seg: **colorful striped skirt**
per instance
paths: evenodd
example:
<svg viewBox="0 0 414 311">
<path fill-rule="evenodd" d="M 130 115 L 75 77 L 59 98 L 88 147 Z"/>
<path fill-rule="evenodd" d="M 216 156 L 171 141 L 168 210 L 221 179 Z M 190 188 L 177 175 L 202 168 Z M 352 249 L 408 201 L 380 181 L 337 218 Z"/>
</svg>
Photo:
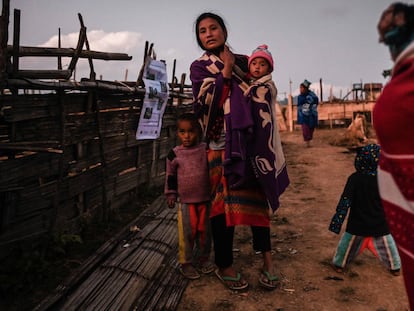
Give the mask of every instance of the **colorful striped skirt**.
<svg viewBox="0 0 414 311">
<path fill-rule="evenodd" d="M 252 185 L 249 189 L 228 190 L 226 179 L 223 173 L 224 150 L 208 150 L 208 157 L 210 176 L 212 200 L 212 205 L 210 218 L 225 213 L 227 226 L 243 225 L 256 226 L 262 226 L 269 227 L 270 223 L 269 208 L 267 200 L 263 191 L 260 187 L 258 181 L 252 181 Z"/>
</svg>

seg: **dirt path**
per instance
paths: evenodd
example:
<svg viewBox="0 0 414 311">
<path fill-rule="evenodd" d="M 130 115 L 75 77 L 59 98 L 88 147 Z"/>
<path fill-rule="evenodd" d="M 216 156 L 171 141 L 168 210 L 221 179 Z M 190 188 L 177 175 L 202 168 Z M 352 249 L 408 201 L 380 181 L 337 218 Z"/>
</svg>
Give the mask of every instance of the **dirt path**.
<svg viewBox="0 0 414 311">
<path fill-rule="evenodd" d="M 338 274 L 331 269 L 330 261 L 340 237 L 327 229 L 342 190 L 348 176 L 354 169 L 353 164 L 354 155 L 345 148 L 333 146 L 328 143 L 344 133 L 344 129 L 317 130 L 312 148 L 305 148 L 299 130 L 292 133 L 282 133 L 282 139 L 287 160 L 291 184 L 281 198 L 281 207 L 273 218 L 271 227 L 275 266 L 282 279 L 282 287 L 274 291 L 266 291 L 258 286 L 259 271 L 262 263 L 261 255 L 255 255 L 252 249 L 250 228 L 244 227 L 236 227 L 235 248 L 235 266 L 251 284 L 249 290 L 244 293 L 231 292 L 224 287 L 213 274 L 191 282 L 184 294 L 178 310 L 205 311 L 235 310 L 252 311 L 276 310 L 290 311 L 303 310 L 404 311 L 408 310 L 408 304 L 404 288 L 402 276 L 393 277 L 370 252 L 366 251 L 358 257 L 345 274 Z"/>
</svg>

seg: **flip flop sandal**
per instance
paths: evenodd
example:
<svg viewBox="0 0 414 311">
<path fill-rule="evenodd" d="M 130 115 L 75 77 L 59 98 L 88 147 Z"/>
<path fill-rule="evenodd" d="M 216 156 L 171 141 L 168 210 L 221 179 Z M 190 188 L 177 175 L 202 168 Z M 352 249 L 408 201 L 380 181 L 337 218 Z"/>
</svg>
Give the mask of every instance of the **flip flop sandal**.
<svg viewBox="0 0 414 311">
<path fill-rule="evenodd" d="M 244 280 L 243 280 L 240 273 L 237 273 L 236 277 L 227 276 L 223 276 L 219 273 L 219 269 L 215 269 L 215 273 L 218 278 L 225 286 L 231 290 L 241 290 L 246 288 L 250 285 Z"/>
<path fill-rule="evenodd" d="M 270 274 L 268 271 L 262 271 L 259 279 L 259 283 L 264 287 L 267 289 L 274 289 L 278 287 L 280 282 L 278 277 Z"/>
<path fill-rule="evenodd" d="M 194 280 L 200 278 L 200 275 L 195 268 L 191 265 L 186 265 L 184 266 L 180 266 L 179 270 L 182 275 L 186 278 L 192 280 Z"/>
<path fill-rule="evenodd" d="M 209 261 L 204 261 L 206 262 L 201 263 L 199 268 L 201 272 L 201 273 L 205 274 L 209 274 L 215 270 L 215 265 Z"/>
</svg>

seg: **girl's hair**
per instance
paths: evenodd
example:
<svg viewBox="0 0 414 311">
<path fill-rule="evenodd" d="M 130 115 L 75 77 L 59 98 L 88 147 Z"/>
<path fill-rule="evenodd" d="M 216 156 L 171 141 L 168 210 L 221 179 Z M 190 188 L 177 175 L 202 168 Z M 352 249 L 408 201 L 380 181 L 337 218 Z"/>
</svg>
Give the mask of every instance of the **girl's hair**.
<svg viewBox="0 0 414 311">
<path fill-rule="evenodd" d="M 197 130 L 199 138 L 202 132 L 201 126 L 195 114 L 191 112 L 186 112 L 181 114 L 180 114 L 177 119 L 177 123 L 181 121 L 187 121 L 191 123 L 193 127 Z"/>
<path fill-rule="evenodd" d="M 227 29 L 223 19 L 218 15 L 214 13 L 210 12 L 205 12 L 198 16 L 195 23 L 195 29 L 197 42 L 201 49 L 205 50 L 205 47 L 203 46 L 201 41 L 199 37 L 199 25 L 201 21 L 207 18 L 211 18 L 215 20 L 219 24 L 223 31 L 225 36 L 225 40 L 227 40 Z"/>
</svg>

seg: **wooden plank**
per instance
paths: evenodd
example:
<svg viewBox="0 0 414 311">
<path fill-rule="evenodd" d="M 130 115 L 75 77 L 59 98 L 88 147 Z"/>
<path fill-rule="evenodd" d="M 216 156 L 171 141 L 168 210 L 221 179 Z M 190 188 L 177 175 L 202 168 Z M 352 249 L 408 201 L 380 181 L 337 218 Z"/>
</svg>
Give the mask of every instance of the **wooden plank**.
<svg viewBox="0 0 414 311">
<path fill-rule="evenodd" d="M 23 57 L 74 57 L 76 50 L 73 48 L 65 48 L 43 47 L 20 46 L 18 50 L 18 56 Z M 109 60 L 124 61 L 131 60 L 132 56 L 124 53 L 102 52 L 90 50 L 81 50 L 78 57 L 81 58 L 91 58 L 93 59 L 111 61 Z M 7 47 L 7 52 L 10 56 L 13 51 L 13 47 L 9 44 Z"/>
<path fill-rule="evenodd" d="M 136 157 L 137 153 L 136 150 L 127 149 L 123 149 L 125 153 L 122 153 L 122 150 L 116 153 L 116 157 L 112 157 L 112 155 L 108 156 L 107 168 L 108 172 L 107 172 L 109 176 L 115 176 L 121 175 L 132 170 L 137 170 L 136 163 Z"/>
<path fill-rule="evenodd" d="M 2 0 L 2 13 L 0 17 L 0 85 L 2 86 L 7 78 L 7 62 L 8 58 L 7 55 L 8 31 L 9 24 L 10 6 L 10 0 Z"/>
<path fill-rule="evenodd" d="M 23 186 L 28 184 L 28 181 L 32 179 L 39 180 L 39 177 L 49 178 L 47 177 L 57 175 L 57 170 L 59 158 L 59 155 L 44 153 L 33 153 L 27 155 L 5 161 L 0 161 L 0 187 L 4 187 L 8 184 L 15 184 Z M 21 169 L 23 168 L 31 168 L 29 169 Z"/>
<path fill-rule="evenodd" d="M 78 90 L 83 91 L 98 90 L 103 91 L 124 93 L 131 94 L 139 94 L 143 97 L 145 94 L 145 89 L 141 87 L 133 87 L 135 88 L 128 87 L 118 84 L 112 84 L 100 81 L 82 81 L 78 82 L 66 81 L 43 81 L 35 79 L 7 79 L 5 82 L 5 88 L 33 89 L 38 90 Z"/>
<path fill-rule="evenodd" d="M 19 70 L 19 58 L 16 52 L 18 51 L 20 43 L 20 10 L 16 9 L 14 9 L 14 18 L 13 41 L 13 45 L 12 50 L 13 48 L 12 63 L 12 75 L 15 76 Z"/>
<path fill-rule="evenodd" d="M 86 39 L 86 27 L 81 27 L 78 38 L 77 46 L 75 49 L 74 53 L 68 66 L 68 69 L 72 72 L 74 71 L 80 54 L 82 50 L 84 43 Z M 70 77 L 70 75 L 65 78 L 67 79 L 71 78 Z"/>
<path fill-rule="evenodd" d="M 98 166 L 93 168 L 92 168 L 81 173 L 77 175 L 65 178 L 62 183 L 61 191 L 63 192 L 62 195 L 68 197 L 72 197 L 80 194 L 88 190 L 95 188 L 100 187 L 102 182 L 104 182 L 102 179 L 102 175 L 101 171 L 102 167 Z"/>
<path fill-rule="evenodd" d="M 171 249 L 171 247 L 177 240 L 176 235 L 172 234 L 168 228 L 171 223 L 167 219 L 174 219 L 174 215 L 166 213 L 164 216 L 158 215 L 155 221 L 159 222 L 153 228 L 149 235 L 145 239 L 141 239 L 139 243 L 134 247 L 133 243 L 139 240 L 130 241 L 129 254 L 117 267 L 121 272 L 118 276 L 123 277 L 118 282 L 121 288 L 114 286 L 109 286 L 102 288 L 96 294 L 96 298 L 94 303 L 88 304 L 89 308 L 100 309 L 106 308 L 112 306 L 121 310 L 125 310 L 130 307 L 137 295 L 140 295 L 140 288 L 142 291 L 142 282 L 152 279 L 158 270 L 160 265 Z M 115 278 L 110 280 L 110 285 L 117 281 L 117 275 L 113 275 Z M 174 232 L 176 234 L 176 222 L 173 222 Z M 123 272 L 130 272 L 126 278 Z M 121 308 L 125 305 L 127 308 Z"/>
<path fill-rule="evenodd" d="M 45 147 L 35 143 L 37 142 L 24 142 L 24 144 L 23 145 L 21 141 L 17 143 L 0 143 L 0 150 L 6 150 L 23 151 L 44 152 L 59 154 L 63 154 L 63 150 L 56 147 Z"/>
<path fill-rule="evenodd" d="M 20 123 L 15 128 L 15 136 L 13 142 L 28 141 L 60 141 L 60 126 L 56 118 L 51 118 L 47 117 L 45 118 L 39 118 Z"/>
<path fill-rule="evenodd" d="M 73 275 L 62 284 L 55 289 L 54 293 L 47 297 L 33 309 L 38 311 L 45 310 L 63 310 L 60 306 L 66 303 L 66 310 L 77 310 L 78 305 L 82 305 L 84 299 L 86 298 L 89 291 L 85 291 L 83 294 L 76 297 L 76 304 L 72 303 L 73 299 L 72 296 L 67 298 L 66 296 L 77 286 L 89 282 L 85 275 L 90 275 L 90 273 L 100 266 L 99 264 L 112 249 L 117 245 L 119 237 L 117 239 L 113 238 L 103 245 L 94 256 L 91 256 L 82 266 L 79 270 L 78 273 Z M 100 285 L 98 284 L 88 284 L 89 288 L 93 288 Z M 110 275 L 112 271 L 105 272 Z"/>
<path fill-rule="evenodd" d="M 119 110 L 115 111 L 113 110 L 111 111 L 101 111 L 99 116 L 99 120 L 101 127 L 100 129 L 103 136 L 106 137 L 110 137 L 117 136 L 123 134 L 133 128 L 136 128 L 138 124 L 139 116 L 130 113 L 129 110 Z"/>
<path fill-rule="evenodd" d="M 135 170 L 133 171 L 132 171 L 116 177 L 115 181 L 115 185 L 114 194 L 116 196 L 134 189 L 138 186 L 136 182 L 138 178 L 136 177 L 138 176 L 140 172 L 136 170 Z"/>
<path fill-rule="evenodd" d="M 3 142 L 7 142 L 10 135 L 9 130 L 9 126 L 5 124 L 1 124 L 2 122 L 0 121 L 0 141 Z"/>
<path fill-rule="evenodd" d="M 89 168 L 100 164 L 100 158 L 99 154 L 95 153 L 90 153 L 88 152 L 89 157 L 85 158 L 71 161 L 68 166 L 68 175 L 71 176 L 76 175 Z"/>
<path fill-rule="evenodd" d="M 93 268 L 93 272 L 87 277 L 77 280 L 82 284 L 77 284 L 76 291 L 72 288 L 69 294 L 69 290 L 66 286 L 65 290 L 68 295 L 65 299 L 59 299 L 58 295 L 54 295 L 53 299 L 46 299 L 44 305 L 50 306 L 51 302 L 55 305 L 59 305 L 59 309 L 70 310 L 76 310 L 79 308 L 88 308 L 107 309 L 109 304 L 113 304 L 114 299 L 117 297 L 121 286 L 123 286 L 123 293 L 132 292 L 125 289 L 129 280 L 138 278 L 140 273 L 136 271 L 130 270 L 111 264 L 105 264 L 105 262 L 114 263 L 114 262 L 124 263 L 130 266 L 128 254 L 134 254 L 132 247 L 126 248 L 122 247 L 126 236 L 118 237 L 117 243 L 112 243 L 112 249 L 105 254 L 112 254 L 109 258 L 105 260 L 100 256 L 102 264 L 100 264 L 98 269 L 96 263 Z M 140 232 L 136 233 L 128 232 L 131 243 L 149 243 L 154 243 L 151 238 L 153 230 L 165 231 L 161 224 L 166 224 L 165 217 L 175 218 L 175 216 L 171 215 L 172 211 L 165 208 L 165 200 L 159 198 L 152 204 L 147 213 L 140 215 L 136 220 L 129 224 L 125 231 L 132 225 L 139 222 L 138 218 L 142 221 L 149 215 L 158 215 L 149 219 Z M 146 256 L 135 256 L 136 261 L 132 266 L 143 265 L 138 261 L 146 261 Z M 151 248 L 142 250 L 138 247 L 139 251 L 145 252 L 151 255 Z M 167 249 L 170 240 L 166 243 L 161 243 L 161 246 Z M 34 310 L 47 310 L 40 305 Z M 176 237 L 171 237 L 171 234 L 167 234 L 166 237 L 176 240 Z M 131 282 L 136 286 L 143 282 Z M 141 280 L 149 279 L 143 275 Z M 138 235 L 142 239 L 136 239 Z M 120 255 L 123 259 L 118 258 Z M 163 261 L 155 261 L 160 263 Z M 166 214 L 167 211 L 170 215 Z"/>
<path fill-rule="evenodd" d="M 77 310 L 81 309 L 88 310 L 88 309 L 93 310 L 90 306 L 96 296 L 94 295 L 98 292 L 102 292 L 106 285 L 105 280 L 111 279 L 115 269 L 102 269 L 97 267 L 89 277 L 81 283 L 79 287 L 77 287 L 75 292 L 71 294 L 65 302 L 60 306 L 60 310 Z"/>
<path fill-rule="evenodd" d="M 85 45 L 87 49 L 87 51 L 90 51 L 90 48 L 88 39 L 86 35 L 86 28 L 84 24 L 82 15 L 79 13 L 78 12 L 78 16 L 81 26 L 82 29 L 85 29 Z M 94 69 L 92 57 L 88 57 L 88 60 L 90 68 L 90 78 L 91 80 L 95 80 L 96 76 Z"/>
<path fill-rule="evenodd" d="M 124 132 L 123 135 L 113 136 L 109 137 L 105 137 L 105 144 L 109 147 L 105 149 L 105 154 L 109 157 L 111 157 L 111 154 L 118 153 L 122 153 L 130 151 L 134 149 L 138 145 L 136 140 L 134 131 L 130 130 Z"/>
<path fill-rule="evenodd" d="M 98 99 L 101 101 L 100 105 L 101 109 L 122 108 L 128 108 L 132 110 L 139 113 L 143 103 L 143 96 L 138 95 L 134 94 L 98 94 Z M 124 85 L 122 84 L 110 82 L 107 82 L 116 85 Z"/>
<path fill-rule="evenodd" d="M 100 188 L 95 188 L 87 190 L 83 193 L 84 203 L 85 207 L 86 205 L 87 210 L 91 210 L 98 207 L 98 206 L 102 206 L 102 195 L 101 193 L 102 189 Z"/>
<path fill-rule="evenodd" d="M 39 116 L 55 116 L 59 113 L 58 108 L 58 100 L 61 99 L 65 106 L 66 113 L 82 112 L 85 111 L 87 100 L 87 94 L 83 93 L 74 93 L 69 96 L 63 96 L 59 99 L 59 95 L 50 93 L 51 94 L 21 94 L 13 96 L 3 96 L 2 101 L 3 109 L 6 117 L 9 118 L 8 122 L 25 120 L 25 118 L 21 118 L 21 114 L 26 114 L 32 118 L 36 118 Z M 30 120 L 30 117 L 26 118 Z"/>
<path fill-rule="evenodd" d="M 14 221 L 16 222 L 21 220 L 25 218 L 32 217 L 37 214 L 46 214 L 52 209 L 53 199 L 54 194 L 56 190 L 56 182 L 49 182 L 47 186 L 35 185 L 25 186 L 23 191 L 19 191 L 19 195 L 18 204 L 15 208 L 14 213 Z"/>
<path fill-rule="evenodd" d="M 177 145 L 175 139 L 171 139 L 170 137 L 161 137 L 159 140 L 159 150 L 158 155 L 157 155 L 159 159 L 163 159 L 164 160 L 167 156 L 170 150 Z"/>
<path fill-rule="evenodd" d="M 152 141 L 141 141 L 138 151 L 138 163 L 150 163 L 152 160 Z"/>
<path fill-rule="evenodd" d="M 107 159 L 107 165 L 106 167 L 108 176 L 117 175 L 131 168 L 134 168 L 136 164 L 137 148 L 133 148 L 122 146 L 122 141 L 115 141 L 120 137 L 114 137 L 116 138 L 110 142 L 117 142 L 113 145 L 107 142 L 106 145 L 105 156 Z M 90 142 L 85 150 L 88 156 L 84 158 L 77 159 L 73 158 L 68 165 L 68 175 L 73 175 L 81 172 L 90 167 L 98 165 L 101 163 L 100 155 L 95 141 L 90 141 Z"/>
<path fill-rule="evenodd" d="M 93 295 L 90 295 L 90 299 L 84 302 L 83 305 L 87 305 L 88 309 L 95 310 L 108 310 L 113 303 L 115 299 L 120 293 L 122 287 L 127 286 L 132 278 L 137 285 L 141 289 L 146 285 L 146 280 L 140 276 L 130 272 L 116 268 L 113 268 L 113 273 L 110 278 L 106 279 L 105 282 L 101 282 L 102 286 L 99 291 L 94 291 Z"/>
<path fill-rule="evenodd" d="M 154 277 L 147 285 L 132 305 L 131 309 L 154 310 L 176 310 L 177 306 L 186 287 L 189 281 L 176 272 L 179 266 L 176 257 L 178 249 L 171 249 L 171 255 L 163 263 L 164 269 L 159 269 Z"/>
<path fill-rule="evenodd" d="M 43 214 L 36 214 L 26 218 L 21 218 L 17 221 L 14 222 L 15 225 L 8 224 L 4 233 L 0 237 L 0 247 L 6 247 L 15 243 L 22 240 L 28 240 L 33 239 L 42 235 L 48 232 L 48 223 L 50 218 Z"/>
<path fill-rule="evenodd" d="M 68 70 L 42 70 L 38 69 L 34 70 L 24 70 L 20 69 L 16 71 L 16 72 L 13 76 L 14 78 L 18 78 L 39 79 L 65 79 L 72 74 L 72 71 Z"/>
<path fill-rule="evenodd" d="M 68 115 L 66 116 L 65 131 L 64 144 L 73 144 L 77 142 L 95 139 L 98 135 L 94 113 L 83 113 L 85 114 Z"/>
<path fill-rule="evenodd" d="M 156 273 L 151 275 L 146 287 L 142 292 L 137 293 L 134 289 L 135 284 L 130 284 L 128 289 L 136 294 L 134 300 L 134 296 L 130 294 L 125 296 L 123 302 L 121 310 L 125 310 L 132 309 L 132 305 L 141 310 L 156 310 L 149 306 L 150 302 L 154 300 L 160 311 L 165 309 L 162 308 L 163 303 L 161 297 L 165 295 L 167 287 L 168 288 L 174 287 L 174 283 L 168 282 L 176 277 L 177 275 L 182 279 L 180 275 L 178 275 L 173 267 L 177 265 L 176 257 L 177 255 L 176 224 L 175 224 L 170 230 L 164 229 L 164 234 L 157 237 L 154 236 L 150 237 L 155 240 L 162 241 L 169 245 L 169 250 L 166 251 L 162 261 L 158 262 L 151 257 L 151 260 L 147 260 L 145 261 L 148 271 L 156 271 Z M 186 283 L 180 285 L 185 287 Z M 170 262 L 170 264 L 165 264 L 166 262 Z M 163 268 L 159 269 L 161 265 Z"/>
<path fill-rule="evenodd" d="M 5 99 L 3 109 L 4 120 L 7 122 L 14 122 L 47 117 L 57 116 L 59 112 L 59 108 L 56 102 L 56 97 L 51 100 L 35 98 L 34 99 L 26 98 L 28 99 L 19 98 L 19 101 L 12 101 Z"/>
</svg>

